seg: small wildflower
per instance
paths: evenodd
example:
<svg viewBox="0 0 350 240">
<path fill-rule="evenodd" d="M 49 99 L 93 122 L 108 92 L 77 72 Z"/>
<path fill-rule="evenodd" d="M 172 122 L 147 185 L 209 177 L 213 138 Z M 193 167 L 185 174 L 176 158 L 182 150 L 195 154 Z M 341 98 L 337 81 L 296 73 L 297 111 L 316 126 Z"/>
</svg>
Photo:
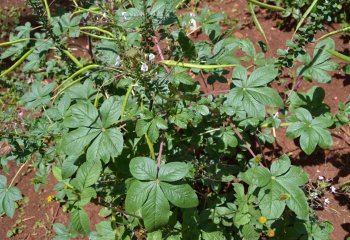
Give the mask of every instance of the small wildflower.
<svg viewBox="0 0 350 240">
<path fill-rule="evenodd" d="M 318 179 L 322 181 L 323 179 L 324 181 L 324 177 L 322 176 L 318 176 Z"/>
<path fill-rule="evenodd" d="M 142 63 L 141 67 L 141 71 L 144 73 L 148 71 L 148 65 L 144 63 Z"/>
<path fill-rule="evenodd" d="M 326 205 L 330 204 L 330 202 L 329 198 L 326 198 L 324 201 L 325 206 Z"/>
<path fill-rule="evenodd" d="M 121 15 L 124 19 L 125 20 L 127 20 L 127 12 L 122 12 Z"/>
<path fill-rule="evenodd" d="M 266 217 L 262 216 L 259 218 L 259 222 L 262 224 L 265 224 L 267 220 Z"/>
<path fill-rule="evenodd" d="M 209 164 L 212 165 L 216 164 L 215 163 L 215 161 L 214 160 L 210 160 Z"/>
<path fill-rule="evenodd" d="M 116 61 L 114 65 L 118 67 L 120 66 L 122 61 L 120 57 L 121 56 L 117 56 Z"/>
<path fill-rule="evenodd" d="M 47 202 L 52 202 L 54 200 L 54 196 L 50 195 L 47 197 Z"/>
<path fill-rule="evenodd" d="M 271 238 L 275 236 L 275 230 L 273 229 L 269 229 L 267 233 L 267 236 Z"/>
<path fill-rule="evenodd" d="M 190 23 L 190 29 L 191 31 L 195 31 L 197 28 L 197 23 L 195 19 L 193 18 L 191 18 Z"/>
<path fill-rule="evenodd" d="M 107 17 L 107 13 L 105 12 L 103 12 L 103 18 L 106 18 Z"/>
<path fill-rule="evenodd" d="M 149 61 L 149 62 L 153 64 L 155 59 L 155 55 L 152 53 L 150 53 L 148 57 Z"/>
<path fill-rule="evenodd" d="M 336 187 L 332 186 L 330 187 L 331 193 L 336 193 Z"/>
<path fill-rule="evenodd" d="M 315 192 L 313 192 L 309 195 L 314 199 L 316 199 L 318 196 L 319 195 Z"/>
</svg>

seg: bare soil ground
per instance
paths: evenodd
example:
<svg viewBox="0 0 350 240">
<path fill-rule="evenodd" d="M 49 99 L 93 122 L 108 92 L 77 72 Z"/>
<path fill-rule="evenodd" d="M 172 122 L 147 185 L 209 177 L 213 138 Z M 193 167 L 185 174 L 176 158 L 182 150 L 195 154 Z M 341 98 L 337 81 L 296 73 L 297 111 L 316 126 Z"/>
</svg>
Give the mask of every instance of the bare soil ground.
<svg viewBox="0 0 350 240">
<path fill-rule="evenodd" d="M 53 239 L 52 224 L 58 222 L 68 224 L 68 214 L 63 212 L 58 203 L 54 202 L 47 202 L 47 197 L 54 194 L 53 188 L 55 184 L 55 180 L 51 175 L 46 186 L 35 192 L 31 183 L 34 173 L 31 168 L 27 167 L 16 181 L 24 196 L 30 198 L 27 203 L 21 203 L 14 218 L 0 217 L 0 239 L 6 239 L 6 232 L 14 227 L 21 228 L 21 232 L 11 239 Z M 332 181 L 332 185 L 338 189 L 340 183 L 350 180 L 350 129 L 348 125 L 343 131 L 337 130 L 332 131 L 334 145 L 331 150 L 317 152 L 310 156 L 303 155 L 293 140 L 286 139 L 284 130 L 277 131 L 277 142 L 273 145 L 267 147 L 264 152 L 268 159 L 272 159 L 283 153 L 292 153 L 295 164 L 303 167 L 310 177 L 310 181 L 314 181 L 321 176 Z M 235 0 L 215 1 L 207 0 L 201 2 L 200 7 L 207 6 L 214 11 L 226 13 L 231 21 L 238 20 L 238 25 L 232 34 L 238 38 L 248 38 L 254 42 L 262 41 L 263 39 L 253 24 L 246 7 L 246 0 Z M 336 193 L 326 193 L 323 199 L 328 198 L 330 202 L 324 209 L 316 211 L 321 220 L 327 220 L 333 223 L 334 229 L 331 239 L 336 240 L 345 239 L 350 236 L 350 197 L 336 191 Z M 330 106 L 332 112 L 336 112 L 338 101 L 349 101 L 350 85 L 350 77 L 344 75 L 341 71 L 337 71 L 332 74 L 333 81 L 329 84 L 303 83 L 298 91 L 305 91 L 314 85 L 322 86 L 326 92 L 325 102 Z M 268 12 L 261 10 L 257 16 L 266 34 L 270 48 L 266 55 L 270 57 L 275 56 L 277 49 L 285 47 L 285 42 L 292 37 L 292 30 L 280 30 L 277 25 L 282 20 Z M 350 48 L 349 39 L 335 36 L 336 50 L 349 56 Z M 102 219 L 98 215 L 99 207 L 91 204 L 86 208 L 90 216 L 92 227 Z M 228 84 L 216 82 L 213 87 L 207 89 L 201 84 L 204 91 L 221 90 L 228 89 Z M 19 0 L 0 0 L 0 8 L 6 4 L 24 4 Z M 17 170 L 18 166 L 10 165 L 10 179 Z M 203 39 L 203 35 L 199 31 L 192 38 Z M 275 86 L 281 91 L 285 91 L 287 86 Z M 338 25 L 328 26 L 330 31 Z M 309 50 L 313 49 L 313 44 L 309 45 Z M 16 219 L 21 221 L 16 223 Z"/>
</svg>

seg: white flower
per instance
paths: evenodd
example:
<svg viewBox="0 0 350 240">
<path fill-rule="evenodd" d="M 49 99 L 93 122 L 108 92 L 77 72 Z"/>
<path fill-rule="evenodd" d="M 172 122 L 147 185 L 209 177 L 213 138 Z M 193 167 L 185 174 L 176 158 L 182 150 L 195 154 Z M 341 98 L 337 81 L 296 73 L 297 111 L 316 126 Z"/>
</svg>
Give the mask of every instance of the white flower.
<svg viewBox="0 0 350 240">
<path fill-rule="evenodd" d="M 155 57 L 156 56 L 152 53 L 150 53 L 148 57 L 150 63 L 154 63 Z"/>
<path fill-rule="evenodd" d="M 191 31 L 195 31 L 197 28 L 197 24 L 195 19 L 193 18 L 191 18 L 190 23 L 190 29 Z"/>
<path fill-rule="evenodd" d="M 21 110 L 18 114 L 18 115 L 21 119 L 23 116 L 23 112 Z"/>
<path fill-rule="evenodd" d="M 316 199 L 318 195 L 316 192 L 313 192 L 309 195 L 314 199 Z"/>
<path fill-rule="evenodd" d="M 106 18 L 107 17 L 107 13 L 105 12 L 103 12 L 103 18 Z"/>
<path fill-rule="evenodd" d="M 141 70 L 143 73 L 148 71 L 148 65 L 144 63 L 142 63 L 141 68 Z"/>
<path fill-rule="evenodd" d="M 332 186 L 330 187 L 331 193 L 336 193 L 336 187 Z"/>
<path fill-rule="evenodd" d="M 127 12 L 122 12 L 121 14 L 125 21 L 126 19 L 127 21 Z"/>
<path fill-rule="evenodd" d="M 319 181 L 320 180 L 324 180 L 324 177 L 322 176 L 318 176 Z"/>
<path fill-rule="evenodd" d="M 329 198 L 326 198 L 324 201 L 325 206 L 326 205 L 330 204 L 330 202 Z"/>
<path fill-rule="evenodd" d="M 210 162 L 210 165 L 214 165 L 215 163 L 215 161 L 214 160 L 210 160 L 209 164 Z"/>
<path fill-rule="evenodd" d="M 114 65 L 118 67 L 121 65 L 121 60 L 120 56 L 117 56 L 116 61 Z"/>
</svg>

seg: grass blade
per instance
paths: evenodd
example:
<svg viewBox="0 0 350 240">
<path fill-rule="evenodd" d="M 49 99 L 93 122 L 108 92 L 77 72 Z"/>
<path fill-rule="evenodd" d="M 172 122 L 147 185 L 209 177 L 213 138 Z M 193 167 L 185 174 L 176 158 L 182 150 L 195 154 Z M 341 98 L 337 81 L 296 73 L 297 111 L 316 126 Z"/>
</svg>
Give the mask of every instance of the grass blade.
<svg viewBox="0 0 350 240">
<path fill-rule="evenodd" d="M 314 0 L 307 10 L 303 15 L 299 22 L 298 23 L 293 35 L 294 36 L 297 31 L 298 31 L 301 26 L 312 10 L 316 4 L 317 4 L 318 0 Z"/>
<path fill-rule="evenodd" d="M 218 65 L 207 65 L 195 64 L 189 63 L 179 62 L 172 60 L 164 60 L 159 62 L 162 64 L 164 64 L 170 66 L 175 66 L 187 68 L 205 69 L 215 69 L 220 68 L 233 67 L 238 66 L 238 64 L 234 64 Z"/>
<path fill-rule="evenodd" d="M 335 35 L 339 33 L 350 31 L 350 26 L 347 27 L 343 28 L 342 28 L 328 33 L 319 38 L 317 41 L 322 40 L 328 37 Z"/>
<path fill-rule="evenodd" d="M 9 68 L 0 74 L 0 78 L 5 76 L 9 73 L 11 72 L 16 68 L 22 63 L 23 63 L 28 56 L 35 50 L 33 48 L 28 51 L 18 60 Z"/>
<path fill-rule="evenodd" d="M 267 44 L 268 44 L 268 43 L 265 32 L 264 31 L 260 24 L 259 20 L 258 20 L 254 11 L 254 7 L 252 3 L 248 2 L 248 7 L 253 19 L 253 21 L 259 32 L 261 33 L 265 40 Z"/>
<path fill-rule="evenodd" d="M 274 11 L 283 11 L 281 12 L 285 11 L 285 9 L 281 7 L 268 4 L 254 0 L 248 0 L 248 1 L 257 6 L 268 9 Z"/>
</svg>

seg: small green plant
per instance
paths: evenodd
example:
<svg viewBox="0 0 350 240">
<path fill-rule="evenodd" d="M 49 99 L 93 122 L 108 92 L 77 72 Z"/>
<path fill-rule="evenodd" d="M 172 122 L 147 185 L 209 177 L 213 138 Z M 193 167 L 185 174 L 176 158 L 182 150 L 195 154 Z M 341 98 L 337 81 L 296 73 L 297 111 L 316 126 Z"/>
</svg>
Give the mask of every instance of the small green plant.
<svg viewBox="0 0 350 240">
<path fill-rule="evenodd" d="M 305 93 L 297 91 L 302 80 L 326 84 L 332 80 L 330 71 L 340 68 L 331 58 L 332 54 L 344 59 L 335 49 L 334 41 L 327 36 L 319 40 L 312 55 L 306 53 L 305 46 L 314 40 L 315 35 L 336 12 L 330 10 L 334 4 L 329 1 L 303 1 L 300 14 L 288 13 L 285 8 L 253 0 L 248 1 L 253 19 L 260 32 L 264 33 L 255 15 L 254 6 L 282 12 L 287 16 L 294 16 L 298 22 L 293 39 L 271 59 L 264 56 L 269 46 L 260 42 L 263 51 L 258 51 L 256 44 L 247 39 L 236 39 L 221 31 L 220 24 L 226 17 L 205 8 L 198 13 L 177 13 L 184 1 L 157 0 L 103 1 L 72 1 L 72 11 L 52 14 L 47 1 L 27 0 L 39 20 L 40 28 L 34 29 L 30 23 L 16 28 L 9 41 L 0 45 L 7 48 L 0 57 L 14 61 L 13 65 L 1 73 L 0 77 L 6 80 L 17 67 L 34 81 L 21 99 L 21 103 L 32 112 L 25 120 L 23 129 L 16 132 L 8 130 L 2 138 L 11 146 L 12 151 L 2 158 L 2 168 L 6 169 L 8 161 L 13 160 L 22 165 L 31 162 L 37 171 L 33 183 L 37 190 L 46 180 L 51 171 L 57 180 L 54 197 L 71 216 L 68 226 L 58 223 L 53 225 L 56 240 L 73 238 L 82 235 L 95 239 L 132 239 L 136 238 L 159 239 L 255 239 L 263 238 L 294 239 L 328 239 L 333 227 L 329 222 L 320 222 L 310 204 L 305 187 L 309 177 L 302 169 L 292 165 L 288 156 L 284 154 L 270 164 L 254 150 L 253 145 L 274 143 L 276 128 L 287 128 L 286 136 L 299 142 L 301 148 L 308 156 L 319 149 L 329 149 L 333 143 L 329 128 L 340 128 L 349 122 L 349 102 L 340 103 L 338 112 L 334 115 L 324 101 L 324 90 L 320 87 L 312 87 Z M 6 177 L 2 176 L 3 190 L 0 210 L 12 218 L 16 203 L 22 196 L 18 189 L 6 182 Z M 92 231 L 86 207 L 91 201 L 104 207 L 104 221 L 96 225 L 96 231 Z M 86 56 L 77 58 L 70 39 L 82 36 L 87 42 Z M 285 68 L 289 70 L 287 80 L 293 87 L 282 94 L 273 88 Z M 217 81 L 229 83 L 230 89 L 201 91 L 199 80 L 206 86 Z M 191 34 L 200 29 L 208 40 L 192 41 Z"/>
</svg>

